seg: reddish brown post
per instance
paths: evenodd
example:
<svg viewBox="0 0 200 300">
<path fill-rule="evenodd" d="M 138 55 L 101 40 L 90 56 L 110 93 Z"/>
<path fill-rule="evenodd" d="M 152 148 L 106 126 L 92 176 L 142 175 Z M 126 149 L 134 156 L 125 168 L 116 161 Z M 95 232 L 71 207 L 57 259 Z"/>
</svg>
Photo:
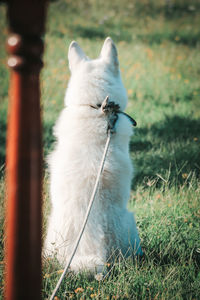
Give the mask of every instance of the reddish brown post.
<svg viewBox="0 0 200 300">
<path fill-rule="evenodd" d="M 46 6 L 46 0 L 8 0 L 8 19 L 11 33 L 7 43 L 8 50 L 11 56 L 8 60 L 8 64 L 11 69 L 10 94 L 7 140 L 7 203 L 6 228 L 6 241 L 5 298 L 8 300 L 27 300 L 31 299 L 36 300 L 41 299 L 41 213 L 42 165 L 41 124 L 40 111 L 40 96 L 39 75 L 42 64 L 41 58 L 43 51 L 43 43 L 41 36 L 44 32 L 44 26 Z"/>
</svg>

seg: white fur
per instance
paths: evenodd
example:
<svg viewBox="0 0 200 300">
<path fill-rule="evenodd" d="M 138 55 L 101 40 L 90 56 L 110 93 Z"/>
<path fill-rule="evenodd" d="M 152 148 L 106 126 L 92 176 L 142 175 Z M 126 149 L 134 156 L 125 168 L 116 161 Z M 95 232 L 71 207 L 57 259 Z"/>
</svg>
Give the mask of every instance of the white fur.
<svg viewBox="0 0 200 300">
<path fill-rule="evenodd" d="M 107 118 L 101 110 L 92 108 L 88 105 L 100 105 L 108 94 L 109 100 L 119 104 L 121 110 L 125 109 L 127 102 L 127 95 L 121 80 L 116 47 L 111 39 L 106 38 L 99 58 L 91 61 L 76 42 L 72 42 L 69 48 L 69 64 L 72 75 L 66 92 L 65 101 L 65 106 L 55 126 L 55 134 L 57 141 L 55 149 L 49 158 L 50 172 L 50 187 L 52 207 L 45 244 L 45 250 L 47 254 L 55 254 L 61 264 L 65 264 L 69 257 L 83 221 L 94 185 L 107 137 Z M 137 254 L 142 254 L 139 238 L 133 214 L 128 211 L 126 207 L 130 194 L 131 181 L 133 172 L 131 161 L 129 155 L 129 140 L 132 133 L 132 126 L 128 118 L 120 113 L 116 125 L 116 132 L 112 137 L 97 195 L 83 236 L 71 265 L 71 269 L 76 271 L 83 269 L 101 271 L 113 251 L 120 250 L 123 255 L 130 254 L 130 247 Z"/>
</svg>

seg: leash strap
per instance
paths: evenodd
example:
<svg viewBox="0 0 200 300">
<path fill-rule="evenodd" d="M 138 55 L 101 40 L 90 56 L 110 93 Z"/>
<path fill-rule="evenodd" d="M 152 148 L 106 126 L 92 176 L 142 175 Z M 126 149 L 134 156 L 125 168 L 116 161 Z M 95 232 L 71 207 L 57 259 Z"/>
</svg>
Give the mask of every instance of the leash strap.
<svg viewBox="0 0 200 300">
<path fill-rule="evenodd" d="M 84 231 L 87 223 L 92 206 L 94 202 L 95 198 L 97 192 L 101 174 L 102 174 L 107 154 L 112 134 L 115 133 L 115 124 L 118 118 L 118 113 L 121 113 L 128 117 L 131 122 L 133 126 L 136 126 L 136 121 L 130 117 L 130 116 L 123 112 L 119 110 L 119 105 L 111 101 L 109 101 L 109 96 L 107 96 L 104 100 L 101 106 L 102 111 L 108 118 L 107 139 L 105 144 L 104 151 L 98 172 L 92 194 L 89 203 L 83 223 L 78 236 L 74 245 L 74 247 L 71 255 L 57 284 L 49 300 L 53 300 L 63 280 L 65 275 L 69 268 L 78 247 Z M 90 105 L 89 106 L 96 109 L 101 108 L 97 106 L 97 107 Z"/>
<path fill-rule="evenodd" d="M 69 268 L 77 249 L 84 231 L 87 223 L 92 206 L 94 202 L 95 197 L 97 192 L 100 179 L 104 166 L 108 150 L 111 138 L 111 134 L 112 134 L 110 129 L 108 129 L 108 133 L 106 143 L 104 149 L 104 151 L 101 162 L 98 172 L 96 180 L 94 187 L 89 203 L 86 214 L 84 220 L 83 224 L 80 231 L 76 241 L 71 255 L 58 282 L 49 300 L 53 300 L 63 280 L 65 275 Z"/>
</svg>

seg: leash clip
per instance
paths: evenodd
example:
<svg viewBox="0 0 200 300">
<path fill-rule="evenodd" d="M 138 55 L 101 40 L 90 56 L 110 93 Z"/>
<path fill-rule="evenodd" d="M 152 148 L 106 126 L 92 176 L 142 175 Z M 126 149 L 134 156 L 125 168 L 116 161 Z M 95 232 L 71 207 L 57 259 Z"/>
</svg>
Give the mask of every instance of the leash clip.
<svg viewBox="0 0 200 300">
<path fill-rule="evenodd" d="M 109 102 L 109 96 L 106 96 L 106 97 L 102 104 L 101 109 L 103 113 L 107 115 L 108 119 L 107 135 L 109 131 L 112 135 L 113 134 L 116 132 L 115 127 L 115 125 L 118 119 L 118 113 L 120 112 L 120 108 L 118 104 L 116 104 L 112 101 Z"/>
</svg>

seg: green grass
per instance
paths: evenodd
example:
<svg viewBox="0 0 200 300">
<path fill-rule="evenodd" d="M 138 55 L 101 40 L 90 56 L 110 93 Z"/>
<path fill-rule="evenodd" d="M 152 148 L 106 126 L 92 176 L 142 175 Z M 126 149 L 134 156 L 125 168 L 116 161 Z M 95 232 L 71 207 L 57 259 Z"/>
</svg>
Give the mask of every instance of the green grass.
<svg viewBox="0 0 200 300">
<path fill-rule="evenodd" d="M 140 261 L 130 259 L 117 261 L 111 269 L 108 277 L 104 281 L 89 280 L 85 274 L 76 276 L 71 274 L 67 276 L 58 293 L 59 299 L 67 299 L 71 297 L 73 299 L 89 299 L 93 297 L 96 299 L 199 299 L 199 283 L 200 275 L 198 267 L 200 260 L 198 251 L 199 243 L 199 224 L 200 210 L 197 210 L 200 194 L 200 189 L 194 177 L 190 181 L 190 186 L 188 187 L 186 182 L 178 189 L 174 187 L 170 189 L 168 183 L 163 182 L 160 189 L 156 189 L 154 181 L 149 181 L 146 186 L 141 186 L 132 196 L 130 203 L 130 208 L 134 208 L 137 213 L 138 224 L 145 253 L 144 259 Z M 60 275 L 60 268 L 51 261 L 46 261 L 44 272 L 44 294 L 47 298 L 49 291 L 53 289 Z M 77 293 L 77 288 L 81 288 L 79 293 Z"/>
<path fill-rule="evenodd" d="M 57 295 L 59 299 L 192 299 L 200 299 L 200 178 L 200 26 L 200 4 L 198 0 L 190 1 L 183 0 L 161 1 L 152 0 L 132 1 L 105 1 L 87 0 L 81 1 L 59 0 L 51 2 L 48 13 L 47 31 L 45 37 L 46 48 L 44 58 L 45 66 L 41 75 L 44 139 L 44 152 L 46 156 L 53 147 L 52 127 L 63 105 L 63 99 L 69 76 L 69 70 L 67 64 L 67 52 L 70 41 L 76 39 L 91 58 L 98 56 L 105 36 L 111 36 L 117 44 L 123 80 L 129 96 L 129 103 L 127 110 L 137 121 L 138 125 L 130 145 L 131 156 L 137 170 L 133 181 L 131 198 L 129 202 L 129 209 L 135 212 L 145 254 L 143 260 L 117 259 L 108 276 L 104 280 L 99 281 L 89 278 L 84 274 L 67 276 Z M 6 54 L 2 47 L 0 54 L 0 177 L 0 199 L 2 208 L 4 201 L 4 182 L 5 140 L 9 74 L 6 65 Z M 43 298 L 46 299 L 53 289 L 60 275 L 60 268 L 56 262 L 44 259 L 43 276 Z M 6 39 L 5 6 L 0 5 L 0 44 L 4 44 Z M 48 177 L 46 173 L 44 187 L 44 231 L 49 210 Z M 3 239 L 4 209 L 0 214 L 0 230 L 1 234 L 0 249 L 0 276 L 3 277 Z"/>
</svg>

